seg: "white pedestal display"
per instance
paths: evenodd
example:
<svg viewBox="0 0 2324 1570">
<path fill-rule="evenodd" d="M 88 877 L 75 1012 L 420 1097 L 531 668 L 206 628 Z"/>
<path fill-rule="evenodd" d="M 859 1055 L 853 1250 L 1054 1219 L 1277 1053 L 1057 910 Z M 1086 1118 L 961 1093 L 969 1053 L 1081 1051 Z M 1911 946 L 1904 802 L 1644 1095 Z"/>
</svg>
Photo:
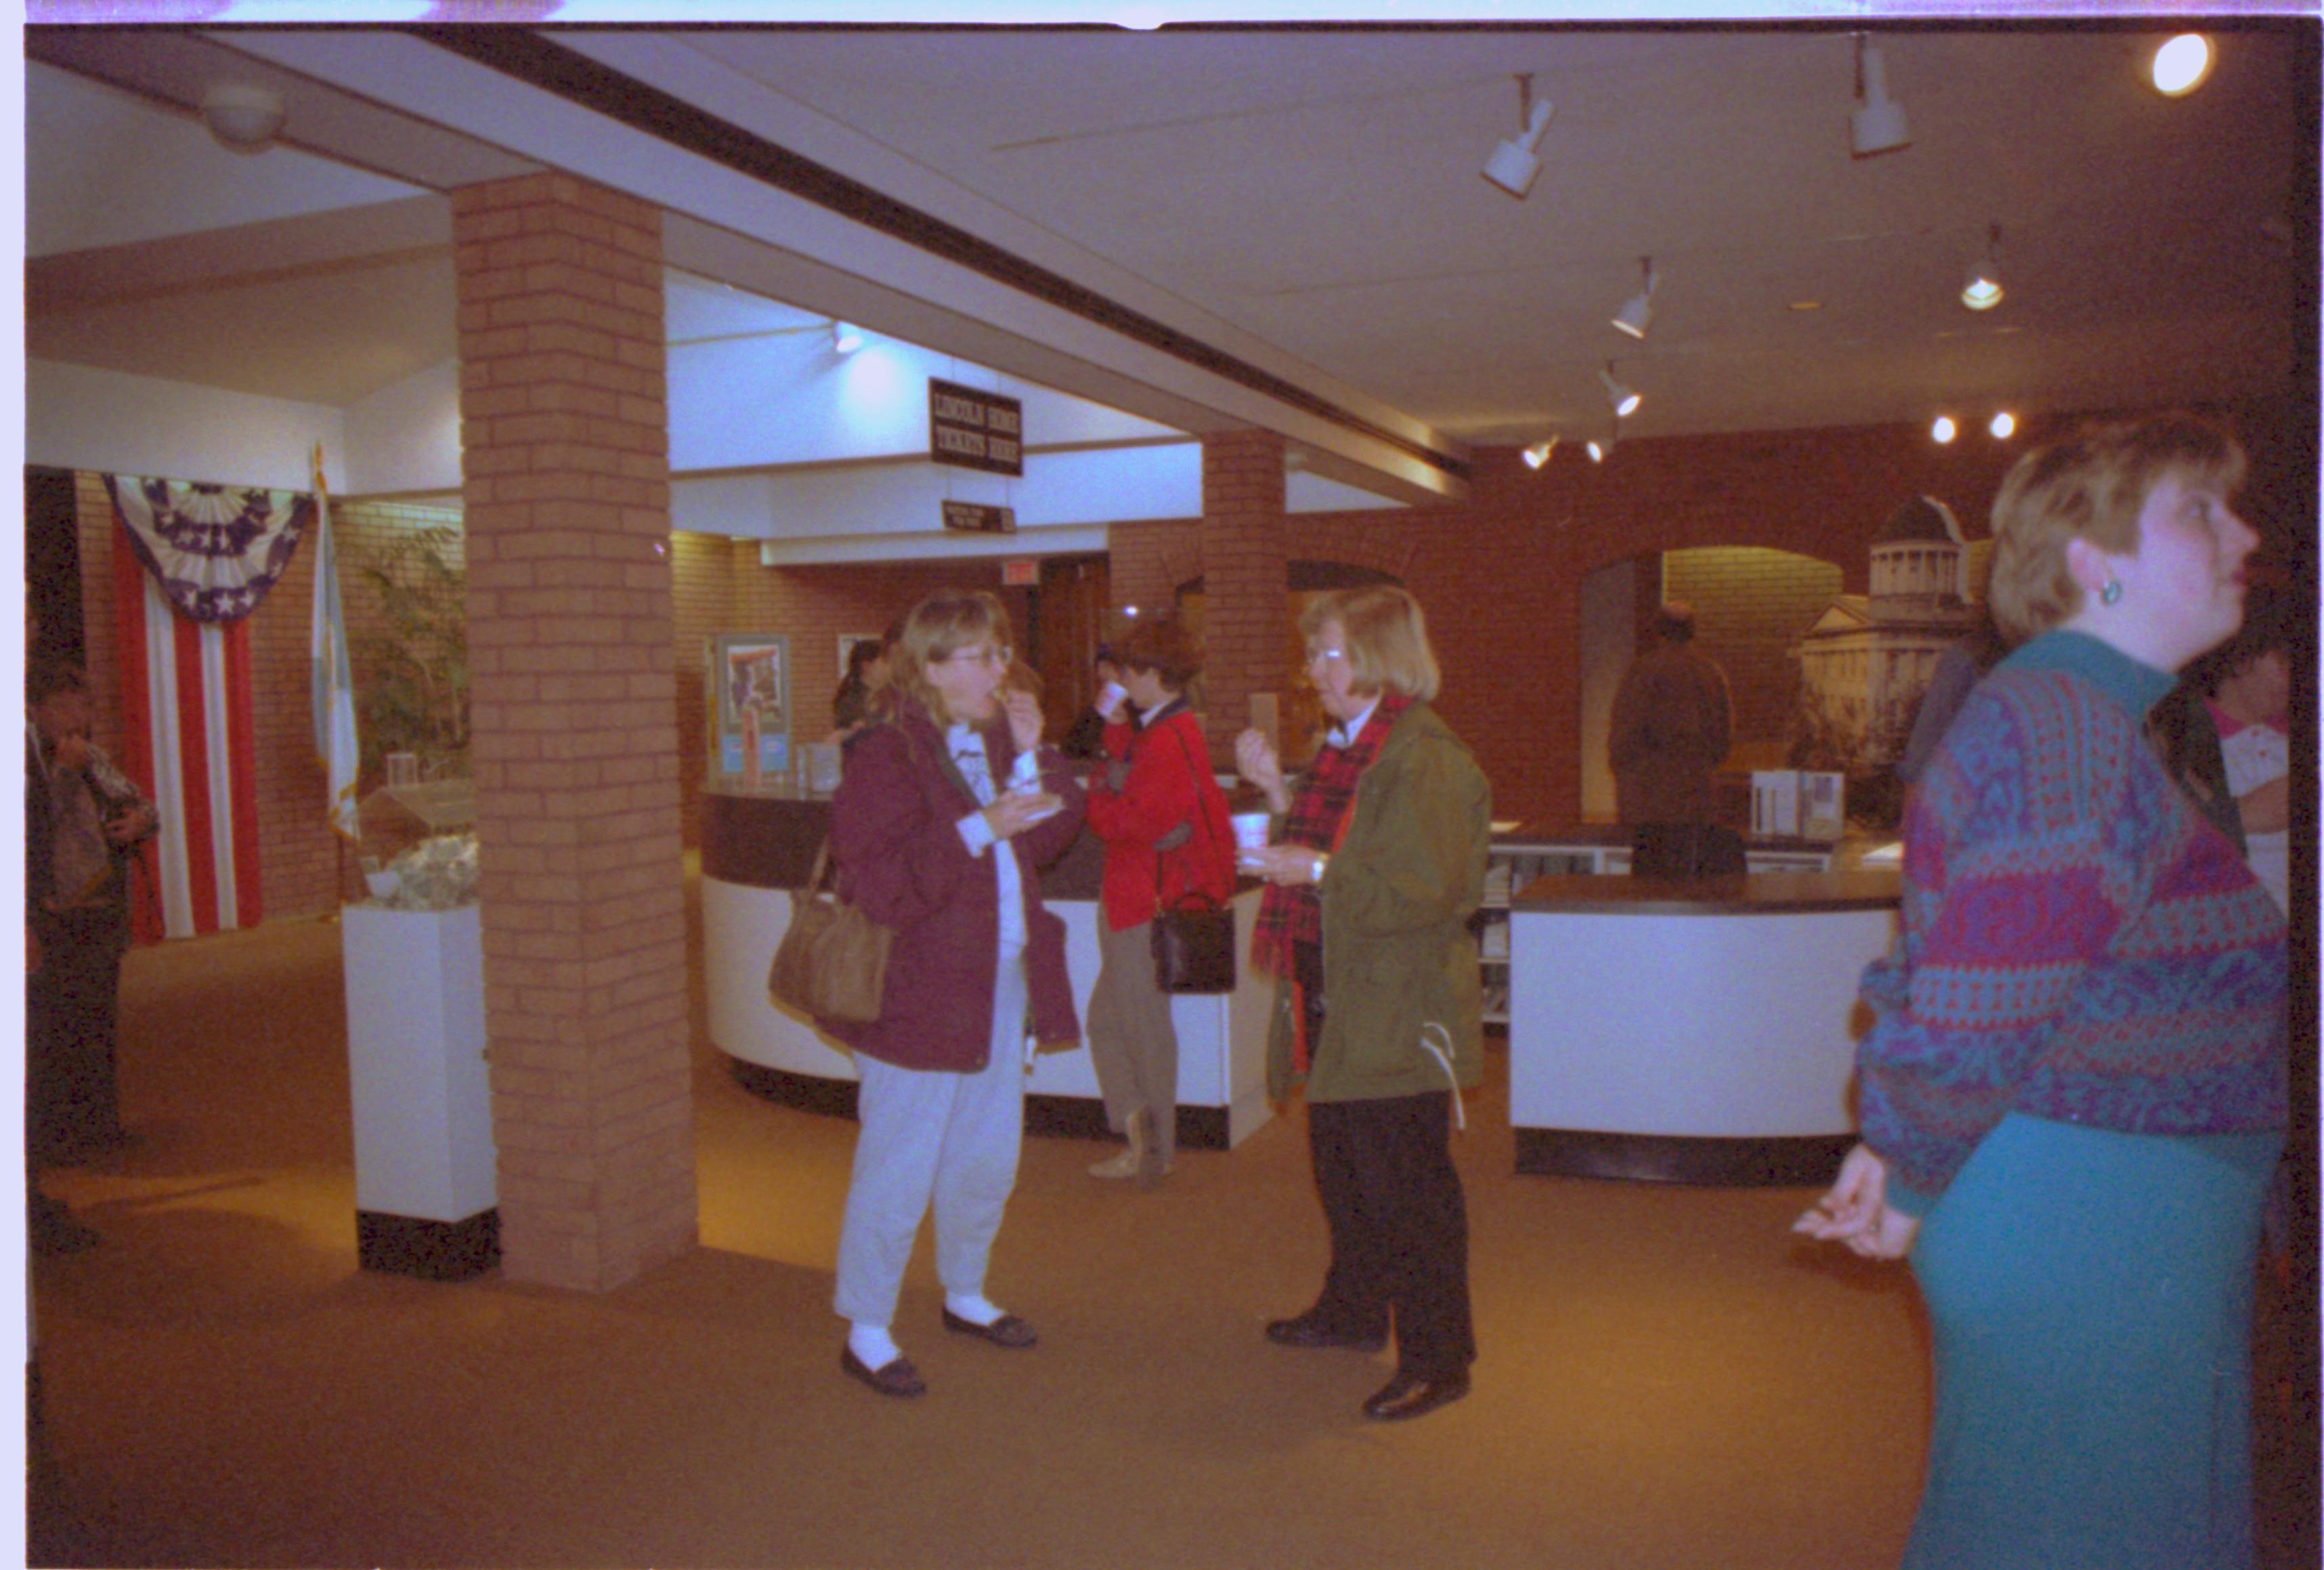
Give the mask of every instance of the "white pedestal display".
<svg viewBox="0 0 2324 1570">
<path fill-rule="evenodd" d="M 444 911 L 414 911 L 352 904 L 342 912 L 360 1255 L 365 1267 L 442 1279 L 457 1279 L 489 1268 L 498 1258 L 497 1192 L 484 1030 L 479 909 L 474 905 Z"/>
</svg>

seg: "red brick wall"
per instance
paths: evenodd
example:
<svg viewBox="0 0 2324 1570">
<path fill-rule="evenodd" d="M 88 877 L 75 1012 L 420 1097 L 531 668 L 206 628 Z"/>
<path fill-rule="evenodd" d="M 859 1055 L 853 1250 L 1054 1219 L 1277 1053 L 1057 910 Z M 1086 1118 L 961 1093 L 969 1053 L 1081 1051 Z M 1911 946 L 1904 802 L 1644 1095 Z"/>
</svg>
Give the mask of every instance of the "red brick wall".
<svg viewBox="0 0 2324 1570">
<path fill-rule="evenodd" d="M 503 1270 L 510 1279 L 586 1290 L 607 1290 L 693 1247 L 696 1237 L 672 655 L 674 635 L 659 211 L 651 206 L 556 173 L 466 188 L 452 193 L 461 375 L 474 776 L 476 780 L 484 982 Z"/>
<path fill-rule="evenodd" d="M 1231 756 L 1231 738 L 1248 724 L 1252 693 L 1283 691 L 1284 620 L 1287 592 L 1283 438 L 1268 431 L 1236 431 L 1204 438 L 1203 462 L 1204 517 L 1200 527 L 1204 586 L 1204 694 L 1213 760 L 1222 763 Z"/>
</svg>

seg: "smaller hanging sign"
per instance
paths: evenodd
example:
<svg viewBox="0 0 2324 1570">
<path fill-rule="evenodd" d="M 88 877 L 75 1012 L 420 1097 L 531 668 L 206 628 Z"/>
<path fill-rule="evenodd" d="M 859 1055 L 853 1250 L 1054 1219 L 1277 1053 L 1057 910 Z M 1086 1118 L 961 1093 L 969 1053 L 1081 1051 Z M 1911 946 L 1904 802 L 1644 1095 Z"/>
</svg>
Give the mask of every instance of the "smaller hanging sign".
<svg viewBox="0 0 2324 1570">
<path fill-rule="evenodd" d="M 986 533 L 1012 534 L 1017 531 L 1013 508 L 945 499 L 941 503 L 943 522 L 945 529 Z"/>
<path fill-rule="evenodd" d="M 1004 586 L 1037 586 L 1039 583 L 1039 559 L 1005 559 L 1002 563 L 1002 583 Z"/>
<path fill-rule="evenodd" d="M 931 448 L 931 461 L 1013 476 L 1022 476 L 1022 404 L 1016 399 L 933 378 L 928 383 Z"/>
</svg>

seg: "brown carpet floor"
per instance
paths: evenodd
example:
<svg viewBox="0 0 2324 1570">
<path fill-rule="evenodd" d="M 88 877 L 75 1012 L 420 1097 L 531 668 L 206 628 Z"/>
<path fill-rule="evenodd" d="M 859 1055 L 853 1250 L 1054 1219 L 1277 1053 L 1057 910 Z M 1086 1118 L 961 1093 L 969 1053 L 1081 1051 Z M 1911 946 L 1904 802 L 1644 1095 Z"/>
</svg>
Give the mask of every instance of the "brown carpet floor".
<svg viewBox="0 0 2324 1570">
<path fill-rule="evenodd" d="M 31 1563 L 123 1565 L 1401 1566 L 1840 1569 L 1893 1565 L 1912 1516 L 1926 1425 L 1925 1330 L 1907 1274 L 1794 1242 L 1785 1227 L 1810 1195 L 1592 1183 L 1514 1177 L 1502 1052 L 1457 1149 L 1469 1195 L 1480 1360 L 1470 1398 L 1412 1425 L 1366 1424 L 1356 1408 L 1389 1371 L 1387 1356 L 1287 1351 L 1261 1341 L 1262 1321 L 1305 1307 L 1318 1285 L 1324 1249 L 1297 1116 L 1271 1123 L 1232 1153 L 1189 1151 L 1162 1190 L 1146 1195 L 1085 1178 L 1093 1143 L 1033 1139 L 992 1268 L 991 1296 L 1040 1328 L 1040 1348 L 1018 1354 L 942 1333 L 925 1234 L 895 1330 L 934 1388 L 920 1402 L 888 1402 L 840 1376 L 830 1278 L 853 1125 L 769 1104 L 737 1087 L 696 1024 L 701 1249 L 622 1291 L 589 1298 L 482 1279 L 443 1286 L 357 1269 L 337 926 L 306 920 L 134 954 L 124 976 L 123 1093 L 137 1144 L 101 1163 L 51 1174 L 48 1186 L 105 1234 L 89 1252 L 37 1262 L 33 1293 L 43 1404 L 31 1500 Z M 2272 1564 L 2314 1564 L 2311 1492 L 2273 1479 L 2264 1502 Z M 2264 1347 L 2263 1408 L 2284 1416 L 2282 1346 Z"/>
</svg>

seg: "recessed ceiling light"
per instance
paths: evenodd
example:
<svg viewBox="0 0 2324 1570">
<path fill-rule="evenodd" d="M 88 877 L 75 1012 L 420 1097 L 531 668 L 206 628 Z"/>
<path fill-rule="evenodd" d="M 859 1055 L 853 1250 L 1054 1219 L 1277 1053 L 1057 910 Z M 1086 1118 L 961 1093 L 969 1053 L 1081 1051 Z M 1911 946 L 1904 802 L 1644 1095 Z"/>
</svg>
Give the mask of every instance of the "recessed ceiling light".
<svg viewBox="0 0 2324 1570">
<path fill-rule="evenodd" d="M 2150 74 L 2153 87 L 2165 97 L 2178 97 L 2190 93 L 2207 78 L 2215 57 L 2208 40 L 2200 33 L 2186 33 L 2173 37 L 2158 48 L 2153 59 Z"/>
<path fill-rule="evenodd" d="M 1940 416 L 1934 421 L 1931 429 L 1931 438 L 1941 445 L 1951 442 L 1957 435 L 1957 425 L 1950 416 Z"/>
<path fill-rule="evenodd" d="M 1988 427 L 1991 436 L 1997 439 L 2006 439 L 2014 434 L 2015 424 L 2014 415 L 2007 411 L 2001 411 L 1993 416 Z"/>
</svg>

